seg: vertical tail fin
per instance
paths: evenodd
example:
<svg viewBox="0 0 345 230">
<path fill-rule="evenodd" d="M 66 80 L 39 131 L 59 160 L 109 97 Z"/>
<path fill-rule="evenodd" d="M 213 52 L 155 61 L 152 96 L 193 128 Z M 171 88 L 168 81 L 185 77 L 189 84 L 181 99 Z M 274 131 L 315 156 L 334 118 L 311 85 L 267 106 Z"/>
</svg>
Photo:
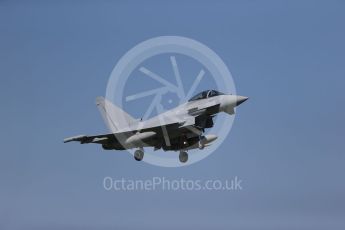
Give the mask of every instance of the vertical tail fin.
<svg viewBox="0 0 345 230">
<path fill-rule="evenodd" d="M 116 106 L 109 101 L 102 97 L 97 97 L 96 100 L 96 104 L 98 108 L 101 113 L 104 120 L 107 126 L 112 132 L 116 132 L 122 130 L 128 130 L 129 126 L 130 126 L 135 124 L 139 122 L 131 116 L 120 108 Z"/>
</svg>

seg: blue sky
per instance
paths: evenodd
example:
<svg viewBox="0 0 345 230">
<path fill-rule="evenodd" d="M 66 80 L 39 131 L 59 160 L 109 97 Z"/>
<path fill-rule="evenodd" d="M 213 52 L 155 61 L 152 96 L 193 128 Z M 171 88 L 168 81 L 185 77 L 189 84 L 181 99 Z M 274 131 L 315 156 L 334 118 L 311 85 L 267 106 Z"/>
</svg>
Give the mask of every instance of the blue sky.
<svg viewBox="0 0 345 230">
<path fill-rule="evenodd" d="M 160 229 L 164 227 L 168 229 L 231 229 L 345 229 L 344 139 L 345 31 L 345 4 L 341 1 L 199 1 L 137 1 L 5 1 L 0 1 L 0 100 L 1 104 L 0 199 L 0 229 Z M 175 168 L 162 168 L 136 162 L 126 152 L 104 151 L 96 145 L 62 144 L 63 137 L 81 133 L 90 134 L 107 132 L 106 128 L 94 103 L 96 96 L 104 95 L 109 76 L 115 64 L 125 52 L 141 41 L 161 35 L 177 35 L 195 39 L 207 45 L 221 57 L 232 73 L 238 93 L 251 98 L 239 108 L 231 133 L 220 148 L 208 158 L 189 167 Z M 237 176 L 243 179 L 243 190 L 236 192 L 211 191 L 191 192 L 111 192 L 103 190 L 102 181 L 105 176 L 120 178 L 147 179 L 151 177 L 225 179 Z"/>
</svg>

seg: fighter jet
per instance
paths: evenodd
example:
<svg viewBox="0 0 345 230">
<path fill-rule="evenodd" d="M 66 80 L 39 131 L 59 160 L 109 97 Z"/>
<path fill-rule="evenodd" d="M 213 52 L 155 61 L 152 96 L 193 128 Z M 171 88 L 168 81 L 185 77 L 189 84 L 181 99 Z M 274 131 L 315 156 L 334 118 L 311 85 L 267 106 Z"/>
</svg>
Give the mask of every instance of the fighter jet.
<svg viewBox="0 0 345 230">
<path fill-rule="evenodd" d="M 215 90 L 206 90 L 192 97 L 189 101 L 149 119 L 145 120 L 136 119 L 121 109 L 102 97 L 96 98 L 96 103 L 107 125 L 112 132 L 107 134 L 95 135 L 91 136 L 85 135 L 76 136 L 64 139 L 64 142 L 78 141 L 82 144 L 91 143 L 101 144 L 104 150 L 123 150 L 135 148 L 134 156 L 135 160 L 139 161 L 143 160 L 144 154 L 144 147 L 152 147 L 156 150 L 161 149 L 165 151 L 179 151 L 179 159 L 182 164 L 188 161 L 188 150 L 198 148 L 202 150 L 216 140 L 218 136 L 211 134 L 204 135 L 205 129 L 212 128 L 214 124 L 213 119 L 218 113 L 224 112 L 230 115 L 235 113 L 234 108 L 247 100 L 248 97 L 221 93 Z"/>
</svg>

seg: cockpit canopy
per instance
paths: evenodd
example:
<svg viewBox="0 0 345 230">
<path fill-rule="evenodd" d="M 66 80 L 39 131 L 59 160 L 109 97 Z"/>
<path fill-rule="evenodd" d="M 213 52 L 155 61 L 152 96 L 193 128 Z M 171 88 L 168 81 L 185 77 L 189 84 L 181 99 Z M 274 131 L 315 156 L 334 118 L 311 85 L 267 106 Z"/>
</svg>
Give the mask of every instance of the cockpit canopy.
<svg viewBox="0 0 345 230">
<path fill-rule="evenodd" d="M 224 93 L 219 92 L 215 90 L 206 90 L 192 97 L 189 101 L 194 101 L 207 98 L 216 96 L 220 95 L 224 95 Z"/>
</svg>

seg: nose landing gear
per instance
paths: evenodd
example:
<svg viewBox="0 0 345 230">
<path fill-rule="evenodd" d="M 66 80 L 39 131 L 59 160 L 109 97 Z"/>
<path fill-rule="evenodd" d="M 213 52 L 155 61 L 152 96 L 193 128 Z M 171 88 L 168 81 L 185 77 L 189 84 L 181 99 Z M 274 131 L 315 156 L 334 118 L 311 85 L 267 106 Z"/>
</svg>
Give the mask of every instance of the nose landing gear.
<svg viewBox="0 0 345 230">
<path fill-rule="evenodd" d="M 186 163 L 188 160 L 188 153 L 185 151 L 180 151 L 179 158 L 180 162 L 182 163 Z"/>
</svg>

